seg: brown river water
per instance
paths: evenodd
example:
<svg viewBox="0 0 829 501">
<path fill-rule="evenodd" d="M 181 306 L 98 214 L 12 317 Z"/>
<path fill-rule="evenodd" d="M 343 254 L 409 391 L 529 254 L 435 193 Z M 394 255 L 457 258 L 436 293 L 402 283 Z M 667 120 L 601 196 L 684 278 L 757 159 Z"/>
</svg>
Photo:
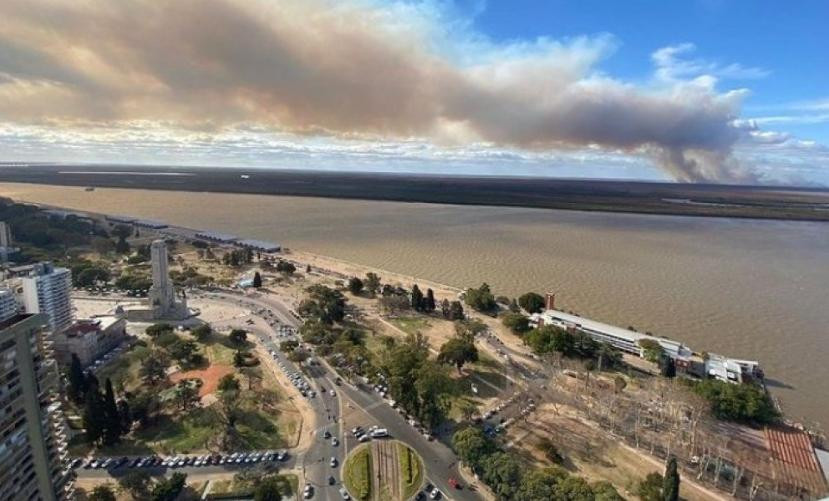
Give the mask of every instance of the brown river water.
<svg viewBox="0 0 829 501">
<path fill-rule="evenodd" d="M 695 349 L 762 361 L 772 389 L 791 418 L 829 424 L 829 223 L 815 223 L 618 214 L 494 207 L 462 206 L 251 195 L 103 189 L 87 192 L 83 188 L 0 183 L 0 196 L 82 210 L 159 219 L 175 225 L 233 233 L 240 236 L 278 242 L 285 246 L 461 287 L 490 283 L 496 293 L 512 296 L 528 291 L 558 290 L 561 305 L 587 317 L 680 340 Z"/>
</svg>

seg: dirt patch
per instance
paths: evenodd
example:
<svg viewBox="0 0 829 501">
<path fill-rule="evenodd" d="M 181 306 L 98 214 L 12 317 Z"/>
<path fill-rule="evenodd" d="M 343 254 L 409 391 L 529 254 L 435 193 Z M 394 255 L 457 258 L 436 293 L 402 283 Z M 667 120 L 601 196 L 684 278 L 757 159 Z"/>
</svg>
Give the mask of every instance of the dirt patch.
<svg viewBox="0 0 829 501">
<path fill-rule="evenodd" d="M 175 383 L 185 379 L 200 379 L 203 383 L 199 390 L 199 396 L 202 398 L 215 392 L 218 386 L 219 380 L 226 375 L 234 373 L 234 368 L 227 365 L 216 364 L 212 365 L 205 369 L 178 372 L 170 376 L 171 381 Z"/>
</svg>

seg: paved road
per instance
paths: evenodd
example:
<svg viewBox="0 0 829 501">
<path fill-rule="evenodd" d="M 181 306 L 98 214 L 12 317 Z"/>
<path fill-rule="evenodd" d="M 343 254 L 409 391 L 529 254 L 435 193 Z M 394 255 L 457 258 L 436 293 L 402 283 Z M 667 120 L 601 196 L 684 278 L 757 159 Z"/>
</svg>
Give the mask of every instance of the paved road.
<svg viewBox="0 0 829 501">
<path fill-rule="evenodd" d="M 315 366 L 311 373 L 313 380 L 327 389 L 334 388 L 338 397 L 344 397 L 346 408 L 345 422 L 347 430 L 359 424 L 365 428 L 369 425 L 376 424 L 389 430 L 391 436 L 408 444 L 423 458 L 427 479 L 442 491 L 446 499 L 464 501 L 472 501 L 482 499 L 477 493 L 466 489 L 457 490 L 450 487 L 447 480 L 451 477 L 461 479 L 457 465 L 457 458 L 450 448 L 439 441 L 429 441 L 411 425 L 378 394 L 366 386 L 350 384 L 344 381 L 341 386 L 335 386 L 332 380 L 336 378 L 335 371 L 322 360 L 322 365 Z M 277 298 L 262 294 L 256 297 L 246 297 L 230 294 L 218 293 L 219 297 L 227 297 L 276 312 L 281 321 L 296 327 L 300 323 Z M 348 431 L 341 438 L 341 452 L 349 450 L 357 443 Z M 348 412 L 350 405 L 364 413 L 374 422 L 356 421 L 349 416 L 359 413 Z M 306 454 L 306 472 L 310 472 L 313 461 L 319 454 L 318 445 Z M 284 360 L 282 353 L 277 354 Z"/>
</svg>

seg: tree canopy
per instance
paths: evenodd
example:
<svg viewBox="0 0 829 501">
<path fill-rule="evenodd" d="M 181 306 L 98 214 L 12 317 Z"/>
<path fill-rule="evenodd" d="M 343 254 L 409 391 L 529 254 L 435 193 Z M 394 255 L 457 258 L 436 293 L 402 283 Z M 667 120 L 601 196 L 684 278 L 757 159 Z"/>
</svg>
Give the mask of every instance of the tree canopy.
<svg viewBox="0 0 829 501">
<path fill-rule="evenodd" d="M 541 312 L 545 305 L 544 297 L 537 293 L 533 292 L 529 292 L 522 295 L 518 298 L 518 303 L 527 313 L 537 313 Z"/>
</svg>

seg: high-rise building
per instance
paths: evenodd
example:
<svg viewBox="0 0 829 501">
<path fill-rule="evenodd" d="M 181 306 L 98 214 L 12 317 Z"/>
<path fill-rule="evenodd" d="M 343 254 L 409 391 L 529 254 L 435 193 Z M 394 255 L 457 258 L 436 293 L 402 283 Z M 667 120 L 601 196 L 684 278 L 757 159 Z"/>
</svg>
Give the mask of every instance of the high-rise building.
<svg viewBox="0 0 829 501">
<path fill-rule="evenodd" d="M 7 248 L 12 246 L 12 239 L 11 234 L 10 227 L 5 221 L 0 221 L 0 247 L 5 247 Z"/>
<path fill-rule="evenodd" d="M 19 312 L 19 305 L 13 292 L 8 289 L 0 289 L 0 322 L 1 322 L 14 316 Z"/>
<path fill-rule="evenodd" d="M 52 331 L 58 331 L 67 327 L 72 323 L 73 317 L 70 294 L 71 290 L 71 273 L 69 269 L 53 267 L 51 263 L 46 262 L 35 265 L 29 276 L 21 278 L 22 292 L 22 303 L 27 313 L 46 313 Z"/>
<path fill-rule="evenodd" d="M 56 363 L 51 356 L 49 341 L 46 336 L 48 320 L 45 315 L 19 314 L 0 322 L 0 487 L 0 501 L 25 500 L 61 501 L 72 498 L 72 473 L 68 466 L 69 462 L 63 415 L 57 395 L 59 377 Z"/>
</svg>

